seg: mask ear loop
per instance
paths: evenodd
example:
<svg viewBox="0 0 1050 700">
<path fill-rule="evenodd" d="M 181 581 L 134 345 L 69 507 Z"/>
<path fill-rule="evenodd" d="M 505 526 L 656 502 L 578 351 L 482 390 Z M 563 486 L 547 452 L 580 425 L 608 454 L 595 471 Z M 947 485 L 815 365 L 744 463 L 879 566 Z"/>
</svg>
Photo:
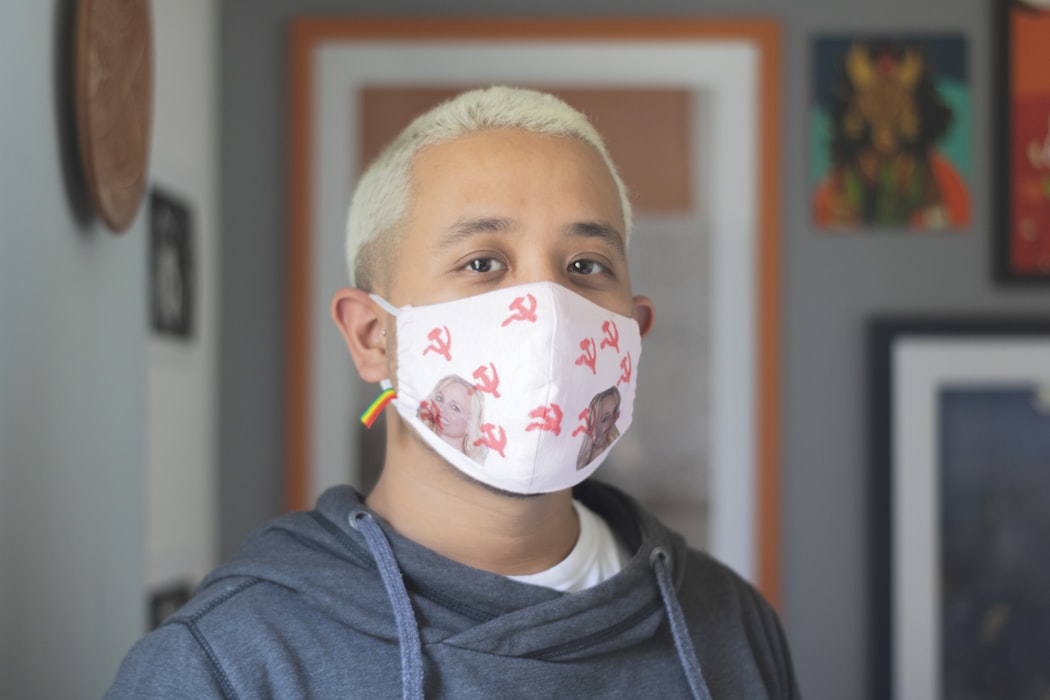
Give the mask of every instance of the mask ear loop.
<svg viewBox="0 0 1050 700">
<path fill-rule="evenodd" d="M 380 394 L 362 414 L 359 419 L 369 430 L 387 405 L 397 397 L 397 393 L 392 387 L 392 381 L 388 378 L 380 381 L 380 385 L 383 390 Z M 396 317 L 398 313 L 398 309 L 381 297 L 375 294 L 369 294 L 370 298 L 386 311 Z"/>
<path fill-rule="evenodd" d="M 390 303 L 378 295 L 370 292 L 369 297 L 374 301 L 385 311 L 395 317 L 399 315 L 399 310 Z"/>
</svg>

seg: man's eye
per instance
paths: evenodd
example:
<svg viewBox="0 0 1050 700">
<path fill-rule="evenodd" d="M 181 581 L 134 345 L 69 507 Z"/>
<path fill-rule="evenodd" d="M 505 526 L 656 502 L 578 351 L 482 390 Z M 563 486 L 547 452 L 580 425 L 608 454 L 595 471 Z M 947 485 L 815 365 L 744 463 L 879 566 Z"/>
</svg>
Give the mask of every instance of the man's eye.
<svg viewBox="0 0 1050 700">
<path fill-rule="evenodd" d="M 593 260 L 585 259 L 582 259 L 571 262 L 569 267 L 570 271 L 579 274 L 588 275 L 599 274 L 606 271 L 603 265 Z"/>
<path fill-rule="evenodd" d="M 473 272 L 486 273 L 496 271 L 503 269 L 503 264 L 495 258 L 477 258 L 469 261 L 466 266 L 467 269 Z"/>
</svg>

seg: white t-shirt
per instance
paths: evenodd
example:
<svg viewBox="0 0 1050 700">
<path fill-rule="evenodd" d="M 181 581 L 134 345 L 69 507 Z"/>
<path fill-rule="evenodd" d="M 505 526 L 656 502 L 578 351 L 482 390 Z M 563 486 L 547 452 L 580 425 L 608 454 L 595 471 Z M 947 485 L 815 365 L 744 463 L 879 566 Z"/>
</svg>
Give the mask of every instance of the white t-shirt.
<svg viewBox="0 0 1050 700">
<path fill-rule="evenodd" d="M 517 581 L 546 587 L 565 592 L 579 591 L 602 582 L 619 572 L 630 558 L 629 554 L 616 538 L 605 520 L 577 500 L 572 501 L 580 523 L 580 533 L 577 543 L 565 559 L 549 569 L 533 574 L 508 577 Z"/>
</svg>

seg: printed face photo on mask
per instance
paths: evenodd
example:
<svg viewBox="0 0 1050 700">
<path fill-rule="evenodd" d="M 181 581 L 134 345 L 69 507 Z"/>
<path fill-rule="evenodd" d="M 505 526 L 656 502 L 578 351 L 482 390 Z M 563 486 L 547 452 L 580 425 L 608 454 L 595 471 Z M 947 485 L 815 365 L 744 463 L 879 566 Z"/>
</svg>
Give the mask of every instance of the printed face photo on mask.
<svg viewBox="0 0 1050 700">
<path fill-rule="evenodd" d="M 417 414 L 420 420 L 445 442 L 464 454 L 479 462 L 483 462 L 487 453 L 486 447 L 482 444 L 474 444 L 478 438 L 480 425 L 483 419 L 483 396 L 472 383 L 456 375 L 449 375 L 438 382 L 425 400 L 421 402 Z"/>
<path fill-rule="evenodd" d="M 461 442 L 466 433 L 467 424 L 470 418 L 470 391 L 458 383 L 452 383 L 444 390 L 439 390 L 434 393 L 433 401 L 438 414 L 438 419 L 435 429 L 444 439 Z"/>
<path fill-rule="evenodd" d="M 619 390 L 614 386 L 596 395 L 590 402 L 586 417 L 586 423 L 587 427 L 577 460 L 576 469 L 583 469 L 614 442 L 619 437 L 620 433 L 616 426 L 620 413 L 621 396 Z"/>
<path fill-rule="evenodd" d="M 595 443 L 603 447 L 609 445 L 611 433 L 615 431 L 615 422 L 619 414 L 619 399 L 618 395 L 610 395 L 602 398 L 599 404 L 597 414 L 597 419 L 595 429 Z"/>
</svg>

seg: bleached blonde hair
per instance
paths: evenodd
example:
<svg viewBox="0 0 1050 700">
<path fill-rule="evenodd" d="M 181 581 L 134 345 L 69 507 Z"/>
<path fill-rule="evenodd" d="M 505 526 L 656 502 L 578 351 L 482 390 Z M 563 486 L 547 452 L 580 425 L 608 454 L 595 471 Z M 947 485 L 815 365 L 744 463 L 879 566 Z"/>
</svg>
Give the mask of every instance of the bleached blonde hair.
<svg viewBox="0 0 1050 700">
<path fill-rule="evenodd" d="M 464 135 L 491 129 L 512 128 L 540 134 L 565 136 L 576 139 L 592 147 L 600 154 L 614 181 L 619 194 L 626 238 L 630 235 L 632 216 L 627 191 L 598 132 L 584 115 L 555 96 L 533 90 L 504 86 L 495 86 L 466 92 L 440 104 L 415 119 L 391 142 L 369 166 L 358 181 L 350 202 L 346 232 L 346 254 L 350 284 L 372 292 L 378 282 L 386 283 L 385 272 L 395 255 L 402 224 L 409 211 L 411 192 L 411 168 L 415 155 L 425 147 L 453 140 Z"/>
</svg>

